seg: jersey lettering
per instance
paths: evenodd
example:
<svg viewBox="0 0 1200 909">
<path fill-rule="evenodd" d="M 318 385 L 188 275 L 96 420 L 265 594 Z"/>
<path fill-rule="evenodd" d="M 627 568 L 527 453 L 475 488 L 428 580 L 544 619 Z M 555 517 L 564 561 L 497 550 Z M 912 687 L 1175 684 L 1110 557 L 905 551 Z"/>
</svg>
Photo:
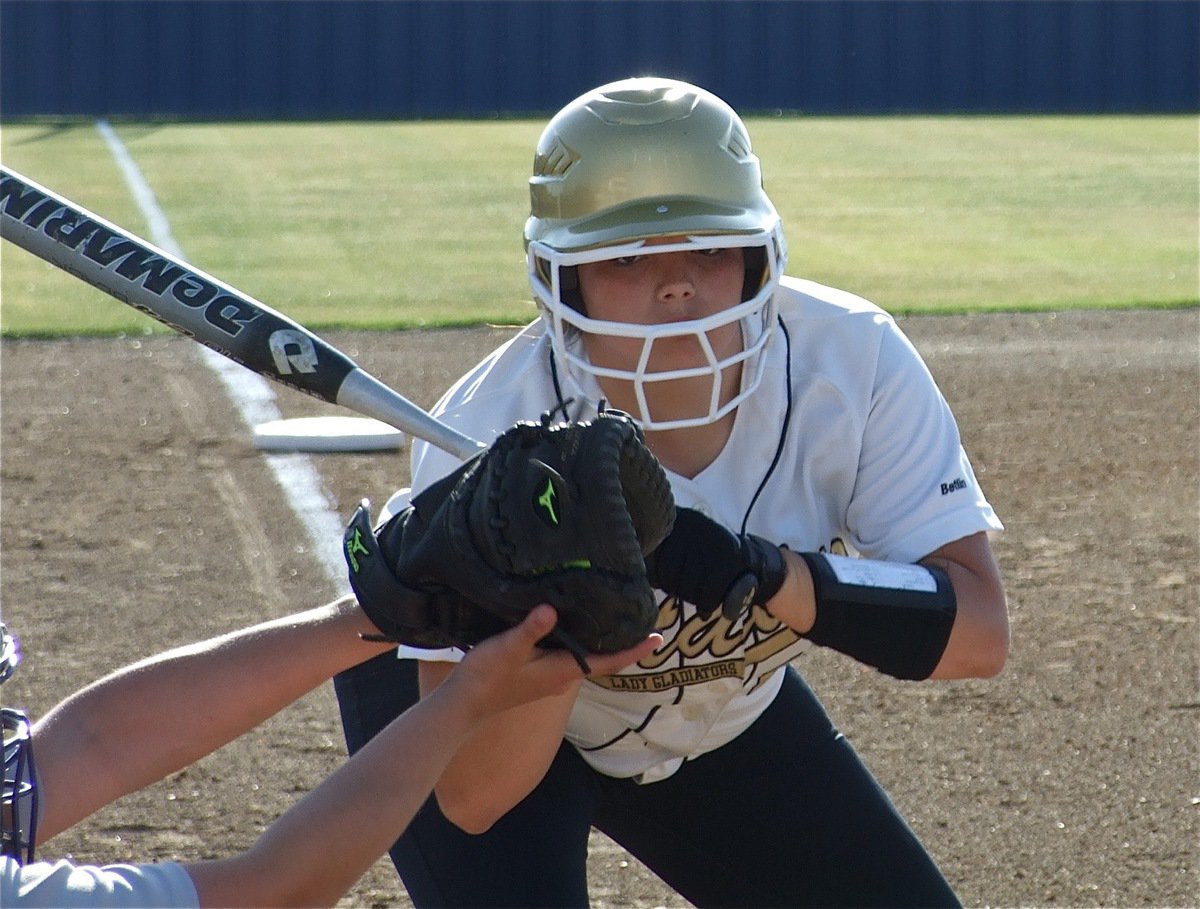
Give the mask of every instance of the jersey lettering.
<svg viewBox="0 0 1200 909">
<path fill-rule="evenodd" d="M 760 607 L 752 607 L 745 622 L 734 624 L 717 611 L 707 618 L 695 614 L 684 622 L 682 603 L 677 597 L 666 596 L 661 603 L 656 629 L 664 634 L 665 645 L 638 663 L 638 667 L 647 671 L 592 680 L 611 691 L 655 692 L 701 684 L 724 678 L 738 678 L 748 681 L 757 670 L 800 641 L 800 635 Z M 691 665 L 664 667 L 666 663 L 681 657 Z"/>
</svg>

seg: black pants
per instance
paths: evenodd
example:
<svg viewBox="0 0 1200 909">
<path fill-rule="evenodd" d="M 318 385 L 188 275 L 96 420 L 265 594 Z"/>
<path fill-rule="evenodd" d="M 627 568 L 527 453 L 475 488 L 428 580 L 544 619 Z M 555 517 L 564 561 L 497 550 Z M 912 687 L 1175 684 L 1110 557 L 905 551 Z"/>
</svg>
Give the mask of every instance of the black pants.
<svg viewBox="0 0 1200 909">
<path fill-rule="evenodd" d="M 418 907 L 559 907 L 588 905 L 586 862 L 589 830 L 593 825 L 630 851 L 679 893 L 698 906 L 783 907 L 816 906 L 958 906 L 958 899 L 928 854 L 794 669 L 790 669 L 776 700 L 748 730 L 724 747 L 684 764 L 672 777 L 645 786 L 592 771 L 574 748 L 564 742 L 541 784 L 482 836 L 466 834 L 445 819 L 431 797 L 390 853 L 411 898 Z M 349 748 L 352 753 L 417 698 L 417 665 L 388 653 L 336 677 L 335 685 Z"/>
</svg>

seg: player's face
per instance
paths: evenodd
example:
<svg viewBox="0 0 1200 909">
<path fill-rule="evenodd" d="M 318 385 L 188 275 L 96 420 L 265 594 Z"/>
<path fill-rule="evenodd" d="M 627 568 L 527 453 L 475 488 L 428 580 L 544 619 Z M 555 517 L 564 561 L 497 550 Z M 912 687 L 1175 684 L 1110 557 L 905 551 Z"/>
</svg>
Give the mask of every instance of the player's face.
<svg viewBox="0 0 1200 909">
<path fill-rule="evenodd" d="M 719 248 L 634 255 L 578 265 L 579 284 L 587 315 L 592 319 L 650 325 L 701 319 L 739 304 L 744 280 L 744 257 L 742 248 Z M 600 366 L 631 368 L 642 351 L 641 340 L 599 335 L 584 335 L 589 361 Z M 650 363 L 652 369 L 680 368 L 704 362 L 699 342 L 692 336 L 656 340 Z M 719 357 L 738 352 L 743 340 L 737 323 L 710 331 L 709 340 Z M 668 238 L 657 243 L 667 244 L 678 238 Z"/>
</svg>

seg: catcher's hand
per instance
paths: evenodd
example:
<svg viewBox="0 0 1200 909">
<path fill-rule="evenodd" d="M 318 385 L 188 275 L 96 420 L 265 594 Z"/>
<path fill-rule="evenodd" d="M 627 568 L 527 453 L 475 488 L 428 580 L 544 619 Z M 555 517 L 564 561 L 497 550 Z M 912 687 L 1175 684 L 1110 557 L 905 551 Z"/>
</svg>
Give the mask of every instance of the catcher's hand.
<svg viewBox="0 0 1200 909">
<path fill-rule="evenodd" d="M 363 609 L 388 639 L 421 647 L 468 646 L 520 622 L 533 606 L 546 602 L 557 608 L 559 620 L 546 643 L 569 648 L 587 672 L 584 653 L 614 653 L 642 641 L 653 629 L 658 611 L 643 559 L 669 534 L 675 507 L 666 475 L 630 417 L 616 411 L 605 411 L 588 423 L 521 423 L 504 432 L 491 447 L 416 497 L 411 505 L 372 534 L 366 502 L 355 513 L 344 536 L 351 583 Z"/>
</svg>

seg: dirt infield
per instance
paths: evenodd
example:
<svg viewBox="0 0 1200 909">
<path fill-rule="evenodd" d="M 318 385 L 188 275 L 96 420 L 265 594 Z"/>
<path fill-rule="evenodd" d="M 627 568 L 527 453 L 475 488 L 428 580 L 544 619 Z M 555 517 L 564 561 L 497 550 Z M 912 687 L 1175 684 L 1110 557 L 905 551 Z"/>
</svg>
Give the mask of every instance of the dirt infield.
<svg viewBox="0 0 1200 909">
<path fill-rule="evenodd" d="M 996 681 L 906 685 L 874 674 L 835 654 L 812 651 L 798 663 L 834 716 L 916 828 L 968 906 L 1186 906 L 1200 903 L 1200 602 L 1200 310 L 906 318 L 901 323 L 925 356 L 956 412 L 980 479 L 1008 530 L 996 543 L 1008 588 L 1014 640 L 1010 664 Z M 156 336 L 142 339 L 4 342 L 0 351 L 0 594 L 5 620 L 21 635 L 27 660 L 3 696 L 39 714 L 82 683 L 152 651 L 318 603 L 331 594 L 247 429 L 189 340 Z M 103 811 L 43 850 L 87 862 L 213 857 L 249 846 L 263 827 L 344 758 L 332 687 L 325 686 L 255 732 L 185 772 Z M 327 335 L 373 372 L 424 405 L 506 333 L 497 330 Z M 613 843 L 595 836 L 590 865 L 593 906 L 680 906 L 682 901 Z M 364 495 L 380 500 L 407 480 L 407 450 L 399 455 L 324 455 L 315 460 L 341 515 Z M 403 888 L 382 860 L 344 901 L 345 905 L 408 905 Z M 281 388 L 279 406 L 289 416 L 337 411 Z"/>
</svg>

